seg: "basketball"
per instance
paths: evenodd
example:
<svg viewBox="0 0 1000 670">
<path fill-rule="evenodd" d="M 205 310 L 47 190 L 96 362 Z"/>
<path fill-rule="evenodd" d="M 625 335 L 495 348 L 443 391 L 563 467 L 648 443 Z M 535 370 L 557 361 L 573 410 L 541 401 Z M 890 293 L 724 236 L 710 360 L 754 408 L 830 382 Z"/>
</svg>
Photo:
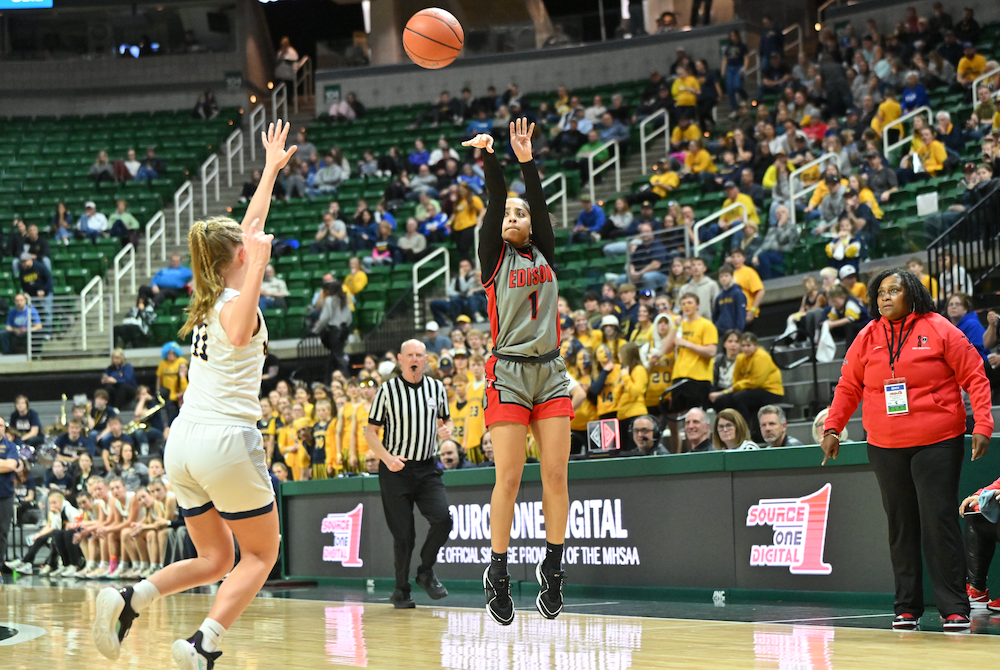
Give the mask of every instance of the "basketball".
<svg viewBox="0 0 1000 670">
<path fill-rule="evenodd" d="M 403 32 L 403 46 L 408 57 L 416 64 L 427 69 L 439 69 L 451 64 L 460 53 L 464 42 L 464 31 L 459 21 L 448 11 L 438 8 L 430 8 L 419 11 L 410 18 Z"/>
</svg>

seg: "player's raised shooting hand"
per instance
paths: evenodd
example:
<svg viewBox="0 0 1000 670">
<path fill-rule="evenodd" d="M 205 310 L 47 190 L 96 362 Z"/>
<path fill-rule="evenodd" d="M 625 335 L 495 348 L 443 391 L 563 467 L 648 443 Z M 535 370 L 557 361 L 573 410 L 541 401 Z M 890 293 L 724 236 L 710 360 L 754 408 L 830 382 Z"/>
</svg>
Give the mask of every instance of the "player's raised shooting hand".
<svg viewBox="0 0 1000 670">
<path fill-rule="evenodd" d="M 532 160 L 532 155 L 531 139 L 535 126 L 534 122 L 529 125 L 528 120 L 523 117 L 515 120 L 510 123 L 510 142 L 514 153 L 519 162 L 523 163 Z"/>
<path fill-rule="evenodd" d="M 490 153 L 494 153 L 493 144 L 494 146 L 494 139 L 491 135 L 483 133 L 477 135 L 471 139 L 462 142 L 462 145 L 475 148 L 484 149 Z"/>
</svg>

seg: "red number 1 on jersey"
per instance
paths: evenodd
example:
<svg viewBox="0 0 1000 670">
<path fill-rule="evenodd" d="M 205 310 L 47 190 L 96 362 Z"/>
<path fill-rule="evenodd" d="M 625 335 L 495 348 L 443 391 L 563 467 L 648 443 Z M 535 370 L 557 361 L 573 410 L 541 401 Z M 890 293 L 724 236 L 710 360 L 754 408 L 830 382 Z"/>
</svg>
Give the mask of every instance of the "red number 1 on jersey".
<svg viewBox="0 0 1000 670">
<path fill-rule="evenodd" d="M 538 303 L 537 290 L 529 295 L 529 300 L 531 303 L 531 319 L 536 321 L 538 308 Z"/>
</svg>

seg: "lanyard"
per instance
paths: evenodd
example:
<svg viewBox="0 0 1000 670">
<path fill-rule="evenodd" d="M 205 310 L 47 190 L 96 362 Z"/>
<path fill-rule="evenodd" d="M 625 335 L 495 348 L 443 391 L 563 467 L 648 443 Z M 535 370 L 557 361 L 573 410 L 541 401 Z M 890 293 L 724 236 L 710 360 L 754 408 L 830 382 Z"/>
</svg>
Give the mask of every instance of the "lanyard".
<svg viewBox="0 0 1000 670">
<path fill-rule="evenodd" d="M 891 372 L 895 379 L 894 363 L 899 360 L 904 345 L 915 325 L 917 318 L 915 317 L 910 326 L 909 330 L 904 333 L 905 327 L 906 317 L 903 318 L 900 330 L 900 340 L 898 348 L 895 344 L 894 330 L 891 324 L 888 333 L 886 333 L 886 339 L 889 350 L 889 359 Z M 885 328 L 883 323 L 883 330 L 885 334 Z"/>
</svg>

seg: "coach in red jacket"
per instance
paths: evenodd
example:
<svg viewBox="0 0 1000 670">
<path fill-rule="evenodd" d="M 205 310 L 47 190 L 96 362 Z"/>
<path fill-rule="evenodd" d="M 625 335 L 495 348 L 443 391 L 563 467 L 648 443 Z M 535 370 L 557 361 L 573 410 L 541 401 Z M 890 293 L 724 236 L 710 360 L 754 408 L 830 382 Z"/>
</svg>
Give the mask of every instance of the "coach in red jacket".
<svg viewBox="0 0 1000 670">
<path fill-rule="evenodd" d="M 869 303 L 874 306 L 873 320 L 863 329 L 849 348 L 826 424 L 822 447 L 827 458 L 835 458 L 839 449 L 838 435 L 863 399 L 863 424 L 868 436 L 868 456 L 879 484 L 888 521 L 891 559 L 895 578 L 895 629 L 916 629 L 924 609 L 921 552 L 922 543 L 936 604 L 944 620 L 944 630 L 968 629 L 970 606 L 965 586 L 966 566 L 963 542 L 955 509 L 964 450 L 965 414 L 961 390 L 968 391 L 974 411 L 973 460 L 986 453 L 993 428 L 990 389 L 978 351 L 948 319 L 933 312 L 932 297 L 916 276 L 900 269 L 880 273 L 869 283 Z"/>
</svg>

